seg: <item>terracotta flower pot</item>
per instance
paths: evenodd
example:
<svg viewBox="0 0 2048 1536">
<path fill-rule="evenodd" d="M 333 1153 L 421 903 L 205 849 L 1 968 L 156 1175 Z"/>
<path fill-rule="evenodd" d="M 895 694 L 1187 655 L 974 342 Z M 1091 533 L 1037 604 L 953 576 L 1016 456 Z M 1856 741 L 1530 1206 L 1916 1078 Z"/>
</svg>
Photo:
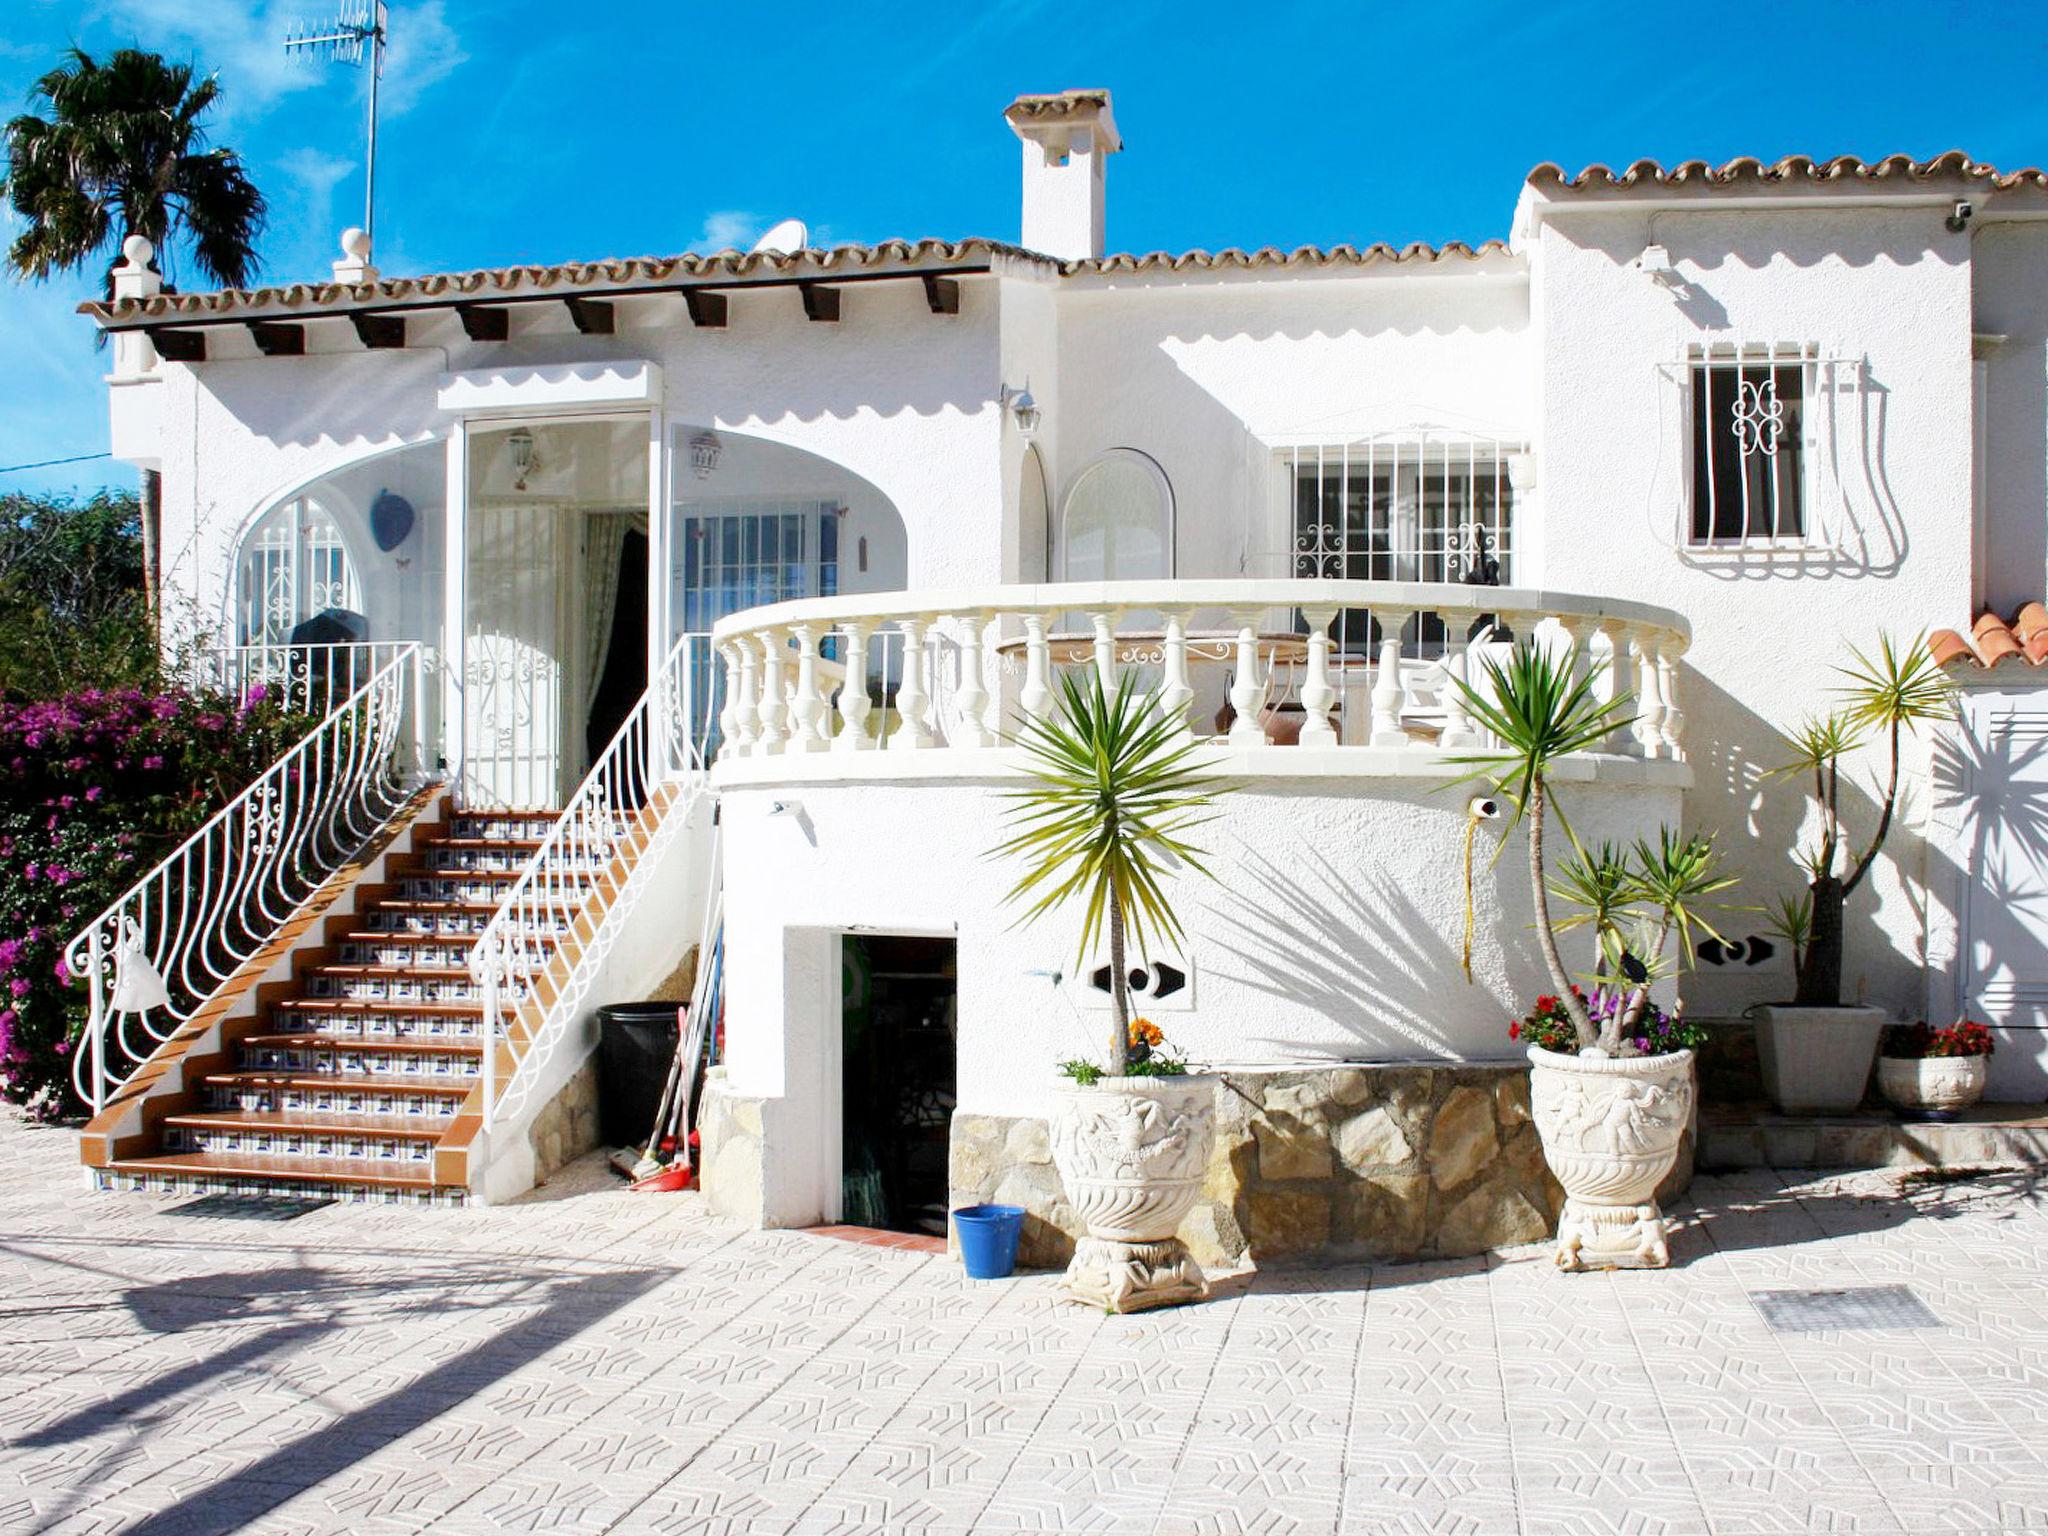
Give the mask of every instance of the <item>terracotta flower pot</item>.
<svg viewBox="0 0 2048 1536">
<path fill-rule="evenodd" d="M 1663 1267 L 1669 1263 L 1667 1232 L 1654 1191 L 1673 1166 L 1694 1108 L 1693 1053 L 1689 1050 L 1644 1057 L 1567 1055 L 1530 1047 L 1532 1112 L 1547 1163 L 1566 1191 L 1555 1257 L 1560 1268 Z"/>
<path fill-rule="evenodd" d="M 1878 1078 L 1881 1093 L 1895 1108 L 1933 1120 L 1948 1120 L 1982 1100 L 1988 1076 L 1987 1055 L 1947 1057 L 1879 1057 Z"/>
<path fill-rule="evenodd" d="M 1176 1233 L 1198 1196 L 1214 1142 L 1213 1078 L 1202 1074 L 1172 1077 L 1105 1077 L 1093 1085 L 1062 1090 L 1051 1122 L 1051 1150 L 1069 1202 L 1087 1226 L 1065 1277 L 1074 1298 L 1121 1313 L 1199 1299 L 1209 1293 L 1205 1276 Z"/>
</svg>

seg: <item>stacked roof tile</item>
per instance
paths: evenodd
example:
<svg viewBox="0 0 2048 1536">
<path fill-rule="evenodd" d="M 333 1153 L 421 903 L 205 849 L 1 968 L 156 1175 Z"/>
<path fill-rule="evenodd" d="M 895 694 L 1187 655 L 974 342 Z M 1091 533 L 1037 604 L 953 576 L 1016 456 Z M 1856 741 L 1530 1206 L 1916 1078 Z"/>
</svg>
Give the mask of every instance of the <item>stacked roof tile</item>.
<svg viewBox="0 0 2048 1536">
<path fill-rule="evenodd" d="M 1958 149 L 1923 161 L 1898 153 L 1871 162 L 1849 155 L 1822 161 L 1794 154 L 1769 165 L 1754 157 L 1740 157 L 1716 166 L 1701 160 L 1684 161 L 1668 169 L 1650 158 L 1636 161 L 1618 174 L 1603 164 L 1594 164 L 1571 176 L 1553 162 L 1536 166 L 1526 180 L 1545 192 L 1601 191 L 1646 185 L 1722 187 L 1747 183 L 1762 184 L 1912 181 L 1921 183 L 1951 177 L 2003 191 L 2026 186 L 2048 190 L 2048 172 L 2029 167 L 2007 173 L 1974 161 Z"/>
<path fill-rule="evenodd" d="M 1976 619 L 1968 639 L 1951 629 L 1935 630 L 1928 639 L 1935 662 L 1945 667 L 1974 667 L 1993 668 L 2009 661 L 2038 668 L 2048 663 L 2048 606 L 2039 600 L 2024 604 L 2009 622 L 1989 610 Z"/>
</svg>

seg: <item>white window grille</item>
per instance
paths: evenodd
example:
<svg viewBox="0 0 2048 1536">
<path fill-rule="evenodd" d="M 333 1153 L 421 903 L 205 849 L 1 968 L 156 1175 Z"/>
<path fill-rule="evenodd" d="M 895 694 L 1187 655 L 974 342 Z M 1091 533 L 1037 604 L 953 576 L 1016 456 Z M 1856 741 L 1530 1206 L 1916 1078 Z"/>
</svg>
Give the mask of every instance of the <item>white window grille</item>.
<svg viewBox="0 0 2048 1536">
<path fill-rule="evenodd" d="M 1680 400 L 1681 492 L 1670 540 L 1675 547 L 1702 552 L 1810 551 L 1838 548 L 1847 516 L 1841 481 L 1842 466 L 1861 458 L 1863 426 L 1861 361 L 1828 355 L 1817 344 L 1721 340 L 1697 344 L 1666 371 Z"/>
<path fill-rule="evenodd" d="M 1289 489 L 1291 545 L 1286 573 L 1295 578 L 1415 581 L 1485 586 L 1511 584 L 1516 549 L 1515 502 L 1510 466 L 1521 445 L 1488 436 L 1435 429 L 1420 429 L 1343 444 L 1289 447 L 1283 451 L 1283 468 Z M 1367 655 L 1380 642 L 1376 625 L 1361 611 L 1341 613 L 1331 631 L 1341 655 Z M 1404 630 L 1404 649 L 1410 654 L 1441 654 L 1447 631 L 1437 614 L 1411 617 Z"/>
<path fill-rule="evenodd" d="M 331 610 L 354 614 L 361 611 L 363 601 L 358 571 L 336 520 L 321 503 L 309 497 L 297 497 L 268 512 L 245 538 L 238 574 L 239 643 L 260 645 L 285 643 L 300 623 Z"/>
</svg>

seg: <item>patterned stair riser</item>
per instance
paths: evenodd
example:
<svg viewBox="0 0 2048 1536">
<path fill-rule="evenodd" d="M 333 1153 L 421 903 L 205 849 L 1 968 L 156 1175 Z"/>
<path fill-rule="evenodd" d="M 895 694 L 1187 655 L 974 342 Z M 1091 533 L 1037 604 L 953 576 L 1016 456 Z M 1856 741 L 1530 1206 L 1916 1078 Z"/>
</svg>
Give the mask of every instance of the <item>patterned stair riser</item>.
<svg viewBox="0 0 2048 1536">
<path fill-rule="evenodd" d="M 480 1012 L 464 1015 L 431 1013 L 361 1012 L 328 1009 L 312 1010 L 285 1003 L 272 1010 L 272 1033 L 329 1037 L 342 1042 L 358 1040 L 366 1036 L 380 1036 L 402 1041 L 477 1042 L 482 1038 L 483 1023 Z"/>
<path fill-rule="evenodd" d="M 459 1095 L 351 1087 L 339 1081 L 332 1087 L 304 1088 L 281 1085 L 210 1084 L 205 1088 L 207 1110 L 224 1113 L 294 1114 L 327 1117 L 346 1115 L 407 1115 L 429 1121 L 453 1119 L 462 1102 Z"/>
<path fill-rule="evenodd" d="M 482 986 L 471 978 L 465 969 L 439 974 L 426 970 L 391 976 L 360 976 L 313 971 L 304 977 L 304 995 L 312 999 L 385 1003 L 408 1002 L 415 1003 L 481 1005 L 485 998 Z"/>
<path fill-rule="evenodd" d="M 363 915 L 362 924 L 363 931 L 393 934 L 397 936 L 425 936 L 475 939 L 489 924 L 491 913 L 444 909 L 436 904 L 422 908 L 403 904 L 394 900 Z"/>
<path fill-rule="evenodd" d="M 314 1165 L 306 1171 L 317 1174 L 318 1160 L 347 1159 L 425 1165 L 431 1164 L 434 1143 L 431 1138 L 406 1138 L 373 1131 L 345 1132 L 239 1127 L 224 1125 L 203 1127 L 167 1126 L 163 1142 L 165 1152 L 224 1152 L 283 1158 L 304 1158 Z"/>
<path fill-rule="evenodd" d="M 481 1052 L 413 1052 L 400 1047 L 361 1048 L 339 1043 L 332 1045 L 244 1045 L 242 1053 L 241 1069 L 304 1076 L 369 1076 L 385 1078 L 475 1079 L 481 1076 Z"/>
<path fill-rule="evenodd" d="M 252 1198 L 299 1198 L 332 1200 L 355 1204 L 461 1206 L 472 1203 L 468 1191 L 460 1187 L 392 1187 L 341 1182 L 312 1173 L 302 1182 L 207 1174 L 140 1172 L 101 1169 L 93 1171 L 95 1186 L 102 1192 L 152 1193 L 183 1196 L 218 1195 Z"/>
</svg>

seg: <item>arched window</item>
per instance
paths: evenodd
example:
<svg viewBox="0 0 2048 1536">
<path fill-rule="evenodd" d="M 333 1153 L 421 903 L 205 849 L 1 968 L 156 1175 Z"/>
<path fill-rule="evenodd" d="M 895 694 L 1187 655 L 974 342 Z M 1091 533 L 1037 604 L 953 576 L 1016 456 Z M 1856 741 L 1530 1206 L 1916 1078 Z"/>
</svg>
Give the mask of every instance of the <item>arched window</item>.
<svg viewBox="0 0 2048 1536">
<path fill-rule="evenodd" d="M 1174 504 L 1170 483 L 1156 461 L 1135 449 L 1117 448 L 1102 455 L 1082 471 L 1067 495 L 1061 522 L 1060 563 L 1062 578 L 1071 581 L 1160 579 L 1174 574 Z"/>
<path fill-rule="evenodd" d="M 313 496 L 298 496 L 279 505 L 257 522 L 244 540 L 238 575 L 237 617 L 238 641 L 244 644 L 272 644 L 287 641 L 300 624 L 330 610 L 358 615 L 363 607 L 361 580 L 355 561 L 333 513 Z"/>
</svg>

